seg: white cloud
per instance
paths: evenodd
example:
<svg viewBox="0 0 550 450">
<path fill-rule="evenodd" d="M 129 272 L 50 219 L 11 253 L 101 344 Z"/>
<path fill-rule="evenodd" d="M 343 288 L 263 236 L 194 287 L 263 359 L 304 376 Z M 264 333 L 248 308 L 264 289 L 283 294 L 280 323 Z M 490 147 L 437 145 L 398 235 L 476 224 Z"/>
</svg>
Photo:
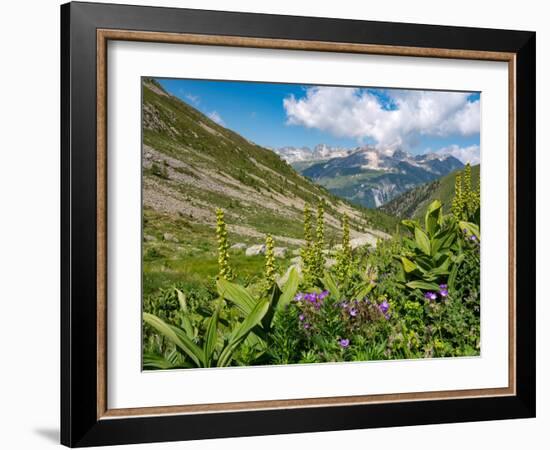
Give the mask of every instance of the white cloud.
<svg viewBox="0 0 550 450">
<path fill-rule="evenodd" d="M 217 111 L 213 111 L 207 114 L 207 116 L 212 120 L 222 126 L 225 126 L 225 122 Z"/>
<path fill-rule="evenodd" d="M 476 165 L 480 163 L 480 147 L 477 145 L 473 145 L 466 147 L 460 147 L 457 145 L 452 145 L 439 149 L 435 153 L 442 155 L 449 155 L 453 156 L 458 159 L 465 164 L 469 162 L 472 165 Z"/>
<path fill-rule="evenodd" d="M 200 102 L 200 97 L 196 95 L 194 95 L 190 93 L 186 93 L 184 97 L 196 106 L 198 106 Z"/>
<path fill-rule="evenodd" d="M 447 136 L 454 135 L 467 136 L 479 133 L 480 121 L 479 101 L 468 102 L 469 93 L 391 90 L 384 92 L 394 109 L 385 108 L 379 97 L 364 89 L 333 87 L 313 87 L 307 89 L 304 97 L 298 98 L 292 95 L 284 99 L 283 104 L 287 117 L 287 124 L 300 125 L 325 131 L 339 137 L 353 138 L 359 141 L 369 138 L 373 139 L 378 145 L 386 147 L 407 147 L 420 136 Z"/>
</svg>

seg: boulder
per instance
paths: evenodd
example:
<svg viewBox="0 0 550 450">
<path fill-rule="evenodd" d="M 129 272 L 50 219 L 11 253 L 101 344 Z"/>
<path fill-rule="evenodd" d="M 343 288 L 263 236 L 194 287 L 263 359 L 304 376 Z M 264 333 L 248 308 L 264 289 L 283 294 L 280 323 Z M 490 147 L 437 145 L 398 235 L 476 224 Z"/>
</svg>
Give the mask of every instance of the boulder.
<svg viewBox="0 0 550 450">
<path fill-rule="evenodd" d="M 289 250 L 285 247 L 275 247 L 274 250 L 274 256 L 277 258 L 285 258 L 287 254 L 287 250 Z"/>
<path fill-rule="evenodd" d="M 250 247 L 247 248 L 245 252 L 246 256 L 254 256 L 261 255 L 265 254 L 265 246 L 266 245 L 263 244 L 259 245 L 254 245 Z"/>
<path fill-rule="evenodd" d="M 290 260 L 291 264 L 294 265 L 301 266 L 302 264 L 302 260 L 301 256 L 296 256 Z"/>
<path fill-rule="evenodd" d="M 246 244 L 244 243 L 236 243 L 231 246 L 230 249 L 238 250 L 242 250 L 246 249 Z"/>
<path fill-rule="evenodd" d="M 178 240 L 173 234 L 166 232 L 168 233 L 164 233 L 163 238 L 166 241 L 173 242 L 177 243 L 178 241 Z"/>
<path fill-rule="evenodd" d="M 377 238 L 375 236 L 368 234 L 366 234 L 360 237 L 356 238 L 355 238 L 350 241 L 350 245 L 352 249 L 355 249 L 367 245 L 375 247 L 377 242 Z"/>
</svg>

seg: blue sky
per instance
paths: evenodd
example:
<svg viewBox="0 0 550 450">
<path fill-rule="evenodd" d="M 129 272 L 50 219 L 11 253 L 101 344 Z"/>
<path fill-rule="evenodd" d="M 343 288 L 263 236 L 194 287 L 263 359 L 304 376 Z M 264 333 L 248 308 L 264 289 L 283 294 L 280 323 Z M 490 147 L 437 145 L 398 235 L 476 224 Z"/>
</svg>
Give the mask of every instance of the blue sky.
<svg viewBox="0 0 550 450">
<path fill-rule="evenodd" d="M 157 79 L 166 90 L 220 123 L 260 145 L 269 147 L 304 146 L 312 147 L 321 143 L 336 146 L 352 148 L 359 145 L 370 144 L 386 147 L 399 147 L 416 154 L 449 148 L 460 149 L 479 145 L 479 111 L 480 95 L 476 93 L 458 93 L 386 89 L 325 87 L 291 84 L 175 79 Z"/>
</svg>

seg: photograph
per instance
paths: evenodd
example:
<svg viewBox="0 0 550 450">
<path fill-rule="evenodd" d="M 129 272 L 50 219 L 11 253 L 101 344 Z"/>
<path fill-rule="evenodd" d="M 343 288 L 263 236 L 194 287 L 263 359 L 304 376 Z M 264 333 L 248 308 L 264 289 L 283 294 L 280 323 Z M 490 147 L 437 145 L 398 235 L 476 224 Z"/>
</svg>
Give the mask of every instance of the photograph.
<svg viewBox="0 0 550 450">
<path fill-rule="evenodd" d="M 453 20 L 426 7 L 419 16 L 395 15 L 395 6 L 384 16 L 368 8 L 316 10 L 293 3 L 287 8 L 196 9 L 204 5 L 155 6 L 73 2 L 61 5 L 56 46 L 61 68 L 49 75 L 59 79 L 59 128 L 44 121 L 46 131 L 60 133 L 59 275 L 59 358 L 39 352 L 59 365 L 47 373 L 57 380 L 60 396 L 59 441 L 69 447 L 164 443 L 234 438 L 310 440 L 333 431 L 370 433 L 377 445 L 387 445 L 386 428 L 410 447 L 416 427 L 486 421 L 481 434 L 463 433 L 471 442 L 448 439 L 448 426 L 434 442 L 493 445 L 495 436 L 512 448 L 530 425 L 524 420 L 537 415 L 536 362 L 536 173 L 536 22 L 517 8 L 508 18 L 482 6 L 456 9 Z M 16 245 L 49 224 L 35 208 L 52 209 L 50 200 L 36 201 L 39 186 L 21 206 L 35 217 L 28 222 L 33 231 L 6 233 Z M 8 108 L 18 124 L 30 126 L 28 104 L 20 101 L 21 111 Z M 7 171 L 28 183 L 28 151 L 24 162 Z M 16 133 L 15 152 L 28 137 L 45 135 L 39 128 L 35 133 Z M 499 419 L 514 433 L 486 432 Z M 38 269 L 53 266 L 50 253 Z M 17 54 L 43 56 L 30 48 Z M 20 73 L 36 80 L 36 69 Z M 29 266 L 6 259 L 16 269 Z"/>
<path fill-rule="evenodd" d="M 188 79 L 145 76 L 141 78 L 142 193 L 142 370 L 159 370 L 472 357 L 480 357 L 482 350 L 480 331 L 481 288 L 480 283 L 480 155 L 481 93 L 368 86 L 313 85 L 232 80 Z"/>
</svg>

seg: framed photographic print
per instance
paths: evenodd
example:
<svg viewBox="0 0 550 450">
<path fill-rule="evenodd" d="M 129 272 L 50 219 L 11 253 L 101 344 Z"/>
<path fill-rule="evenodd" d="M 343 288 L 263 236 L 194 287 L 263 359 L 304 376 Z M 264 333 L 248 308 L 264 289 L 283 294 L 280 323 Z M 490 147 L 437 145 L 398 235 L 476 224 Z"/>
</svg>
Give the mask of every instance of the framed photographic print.
<svg viewBox="0 0 550 450">
<path fill-rule="evenodd" d="M 535 412 L 535 35 L 531 32 L 70 2 L 61 8 L 62 100 L 62 328 L 62 444 L 84 446 L 533 417 Z"/>
</svg>

